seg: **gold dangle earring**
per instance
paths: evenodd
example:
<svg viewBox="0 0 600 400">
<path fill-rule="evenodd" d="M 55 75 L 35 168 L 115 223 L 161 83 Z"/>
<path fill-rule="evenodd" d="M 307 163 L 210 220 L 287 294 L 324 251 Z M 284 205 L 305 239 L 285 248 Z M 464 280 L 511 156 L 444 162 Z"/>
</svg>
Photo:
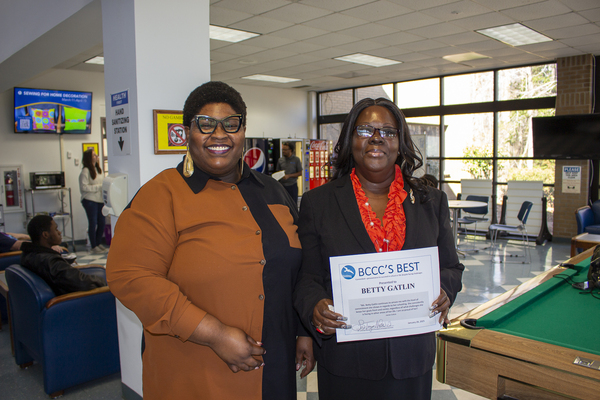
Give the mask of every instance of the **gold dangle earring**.
<svg viewBox="0 0 600 400">
<path fill-rule="evenodd" d="M 240 172 L 240 179 L 242 178 L 243 174 L 244 162 L 245 146 L 243 148 L 242 155 L 240 159 L 240 165 L 241 163 Z"/>
<path fill-rule="evenodd" d="M 194 164 L 189 149 L 189 144 L 188 142 L 187 152 L 185 157 L 183 169 L 183 173 L 186 178 L 188 178 L 192 176 L 194 172 Z"/>
</svg>

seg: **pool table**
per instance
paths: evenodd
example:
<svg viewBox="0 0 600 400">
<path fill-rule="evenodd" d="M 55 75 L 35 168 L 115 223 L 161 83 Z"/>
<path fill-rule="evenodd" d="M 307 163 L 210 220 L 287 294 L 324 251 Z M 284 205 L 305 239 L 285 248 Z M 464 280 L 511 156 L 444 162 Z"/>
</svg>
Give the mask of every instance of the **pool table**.
<svg viewBox="0 0 600 400">
<path fill-rule="evenodd" d="M 555 267 L 490 301 L 454 319 L 448 328 L 438 332 L 437 365 L 437 381 L 492 399 L 600 399 L 600 299 L 573 287 L 570 283 L 585 281 L 593 249 L 589 249 L 566 262 L 576 265 L 572 268 Z"/>
</svg>

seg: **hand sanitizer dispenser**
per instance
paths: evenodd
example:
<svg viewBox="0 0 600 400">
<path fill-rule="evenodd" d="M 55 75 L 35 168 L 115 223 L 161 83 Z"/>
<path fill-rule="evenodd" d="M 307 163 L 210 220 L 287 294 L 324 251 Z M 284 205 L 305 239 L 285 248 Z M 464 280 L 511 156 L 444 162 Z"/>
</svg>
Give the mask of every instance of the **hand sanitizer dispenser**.
<svg viewBox="0 0 600 400">
<path fill-rule="evenodd" d="M 119 216 L 128 204 L 128 187 L 127 174 L 121 173 L 116 173 L 114 174 L 110 174 L 104 178 L 102 189 L 103 200 L 105 205 L 102 210 L 104 216 L 111 214 L 112 215 Z"/>
</svg>

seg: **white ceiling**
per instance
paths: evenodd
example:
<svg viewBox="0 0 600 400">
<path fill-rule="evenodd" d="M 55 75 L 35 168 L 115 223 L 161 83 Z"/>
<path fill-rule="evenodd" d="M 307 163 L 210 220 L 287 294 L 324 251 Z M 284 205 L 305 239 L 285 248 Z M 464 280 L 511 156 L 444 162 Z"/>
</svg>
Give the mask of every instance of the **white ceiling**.
<svg viewBox="0 0 600 400">
<path fill-rule="evenodd" d="M 211 0 L 210 24 L 254 32 L 262 35 L 239 43 L 211 40 L 211 78 L 229 83 L 287 88 L 315 91 L 383 83 L 550 61 L 560 57 L 588 54 L 600 55 L 600 0 L 305 0 Z M 509 24 L 520 22 L 554 40 L 546 43 L 513 47 L 479 34 L 475 30 Z M 376 68 L 339 61 L 333 58 L 357 52 L 397 60 L 402 64 Z M 58 66 L 64 68 L 96 70 L 103 67 L 81 65 L 92 53 L 101 54 L 101 49 L 96 48 Z M 254 81 L 240 78 L 255 74 L 265 74 L 302 79 L 296 82 L 281 84 Z M 458 64 L 444 60 L 443 56 L 467 52 L 475 52 L 490 57 Z"/>
</svg>

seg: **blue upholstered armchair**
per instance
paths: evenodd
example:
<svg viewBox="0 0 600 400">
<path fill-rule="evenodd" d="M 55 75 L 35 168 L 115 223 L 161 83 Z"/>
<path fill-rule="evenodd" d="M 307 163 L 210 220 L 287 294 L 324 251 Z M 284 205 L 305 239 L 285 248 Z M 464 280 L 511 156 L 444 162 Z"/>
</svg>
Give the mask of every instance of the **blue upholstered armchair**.
<svg viewBox="0 0 600 400">
<path fill-rule="evenodd" d="M 583 206 L 576 210 L 577 233 L 578 235 L 585 232 L 592 234 L 600 234 L 600 200 L 596 200 L 591 206 Z"/>
<path fill-rule="evenodd" d="M 20 264 L 21 253 L 20 249 L 19 251 L 13 251 L 4 253 L 0 253 L 0 271 L 4 271 L 8 266 L 15 264 Z M 8 320 L 6 302 L 3 296 L 0 296 L 0 318 L 3 322 Z M 0 322 L 0 328 L 2 325 Z"/>
<path fill-rule="evenodd" d="M 13 251 L 4 253 L 0 253 L 0 271 L 4 270 L 9 266 L 13 264 L 18 264 L 20 263 L 21 253 L 23 253 L 19 250 L 20 251 Z"/>
<path fill-rule="evenodd" d="M 115 299 L 107 287 L 99 288 L 85 292 L 77 292 L 56 296 L 50 287 L 36 274 L 18 265 L 12 265 L 5 270 L 6 278 L 9 289 L 9 302 L 16 363 L 22 367 L 30 366 L 36 360 L 42 366 L 44 381 L 44 391 L 53 398 L 62 394 L 67 388 L 118 372 L 120 368 L 118 345 Z M 86 273 L 105 277 L 105 270 L 101 267 L 89 267 L 81 269 Z"/>
</svg>

